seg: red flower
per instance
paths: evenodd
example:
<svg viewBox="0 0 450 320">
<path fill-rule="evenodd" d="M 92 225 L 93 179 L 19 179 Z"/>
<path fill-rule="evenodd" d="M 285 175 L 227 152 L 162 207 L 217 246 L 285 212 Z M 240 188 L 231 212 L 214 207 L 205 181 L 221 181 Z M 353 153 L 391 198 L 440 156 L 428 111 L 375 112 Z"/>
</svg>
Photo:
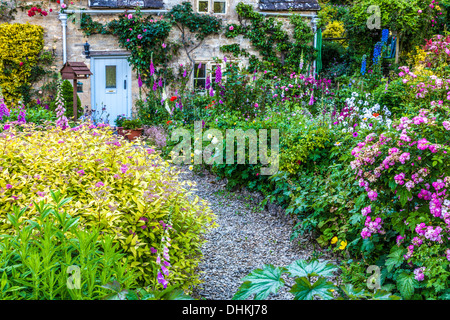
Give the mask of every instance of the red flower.
<svg viewBox="0 0 450 320">
<path fill-rule="evenodd" d="M 55 1 L 59 4 L 60 4 L 60 0 Z"/>
<path fill-rule="evenodd" d="M 171 102 L 175 101 L 177 98 L 176 96 L 172 96 L 170 99 Z"/>
<path fill-rule="evenodd" d="M 169 121 L 168 120 L 166 124 L 169 124 L 173 122 L 170 120 Z"/>
<path fill-rule="evenodd" d="M 373 113 L 374 118 L 375 117 L 378 117 L 379 115 L 379 113 Z"/>
<path fill-rule="evenodd" d="M 50 12 L 54 11 L 50 8 L 49 11 Z"/>
<path fill-rule="evenodd" d="M 19 65 L 22 66 L 23 66 L 23 62 L 20 62 Z"/>
</svg>

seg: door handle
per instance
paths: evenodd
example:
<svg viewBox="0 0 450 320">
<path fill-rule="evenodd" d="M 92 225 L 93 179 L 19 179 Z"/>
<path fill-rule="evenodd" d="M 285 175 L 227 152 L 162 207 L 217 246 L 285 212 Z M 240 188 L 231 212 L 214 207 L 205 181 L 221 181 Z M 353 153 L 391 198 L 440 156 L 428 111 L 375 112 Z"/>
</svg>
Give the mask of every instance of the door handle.
<svg viewBox="0 0 450 320">
<path fill-rule="evenodd" d="M 128 80 L 124 80 L 124 90 L 128 89 L 127 88 L 127 82 L 126 81 Z"/>
</svg>

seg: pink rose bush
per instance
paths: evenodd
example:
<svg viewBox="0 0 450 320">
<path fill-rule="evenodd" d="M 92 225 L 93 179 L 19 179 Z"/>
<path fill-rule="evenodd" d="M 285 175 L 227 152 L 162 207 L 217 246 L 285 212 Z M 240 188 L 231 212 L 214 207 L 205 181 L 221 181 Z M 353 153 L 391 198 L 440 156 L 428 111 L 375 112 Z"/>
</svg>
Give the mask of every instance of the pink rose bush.
<svg viewBox="0 0 450 320">
<path fill-rule="evenodd" d="M 391 130 L 379 134 L 371 133 L 352 150 L 353 160 L 350 164 L 360 187 L 364 189 L 371 205 L 363 208 L 361 214 L 366 217 L 361 233 L 362 239 L 372 239 L 377 234 L 385 240 L 395 239 L 397 246 L 393 247 L 391 253 L 402 249 L 404 263 L 410 267 L 415 267 L 414 274 L 417 281 L 429 280 L 435 282 L 438 277 L 448 276 L 450 235 L 450 198 L 448 190 L 450 186 L 450 156 L 449 107 L 437 105 L 433 110 L 421 109 L 415 116 L 403 117 L 393 123 Z"/>
</svg>

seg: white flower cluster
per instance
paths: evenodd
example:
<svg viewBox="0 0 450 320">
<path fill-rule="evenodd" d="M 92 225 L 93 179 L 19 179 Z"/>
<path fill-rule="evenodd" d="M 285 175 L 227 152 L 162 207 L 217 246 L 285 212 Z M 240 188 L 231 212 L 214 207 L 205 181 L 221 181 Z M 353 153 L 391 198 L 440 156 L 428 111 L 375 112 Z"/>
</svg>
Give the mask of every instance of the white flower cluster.
<svg viewBox="0 0 450 320">
<path fill-rule="evenodd" d="M 371 129 L 373 125 L 372 120 L 376 120 L 378 124 L 385 125 L 390 128 L 392 121 L 390 118 L 391 113 L 385 105 L 382 109 L 378 103 L 370 107 L 373 103 L 371 100 L 370 93 L 365 94 L 365 97 L 361 97 L 357 92 L 352 92 L 352 97 L 346 99 L 347 109 L 349 110 L 346 118 L 342 115 L 337 119 L 341 120 L 344 126 L 348 126 L 349 122 L 356 120 L 361 128 L 366 129 Z M 348 131 L 354 131 L 350 127 Z"/>
</svg>

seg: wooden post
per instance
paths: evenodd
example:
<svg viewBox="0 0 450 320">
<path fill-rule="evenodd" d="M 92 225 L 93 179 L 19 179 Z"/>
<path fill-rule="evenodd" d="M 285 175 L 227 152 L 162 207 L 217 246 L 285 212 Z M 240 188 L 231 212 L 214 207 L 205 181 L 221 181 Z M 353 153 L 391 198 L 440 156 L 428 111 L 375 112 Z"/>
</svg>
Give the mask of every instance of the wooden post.
<svg viewBox="0 0 450 320">
<path fill-rule="evenodd" d="M 73 118 L 75 122 L 77 119 L 77 78 L 76 78 L 74 79 L 73 80 Z"/>
<path fill-rule="evenodd" d="M 395 59 L 395 63 L 398 64 L 399 60 L 399 53 L 400 49 L 399 44 L 399 36 L 397 32 L 396 35 L 396 46 Z"/>
</svg>

